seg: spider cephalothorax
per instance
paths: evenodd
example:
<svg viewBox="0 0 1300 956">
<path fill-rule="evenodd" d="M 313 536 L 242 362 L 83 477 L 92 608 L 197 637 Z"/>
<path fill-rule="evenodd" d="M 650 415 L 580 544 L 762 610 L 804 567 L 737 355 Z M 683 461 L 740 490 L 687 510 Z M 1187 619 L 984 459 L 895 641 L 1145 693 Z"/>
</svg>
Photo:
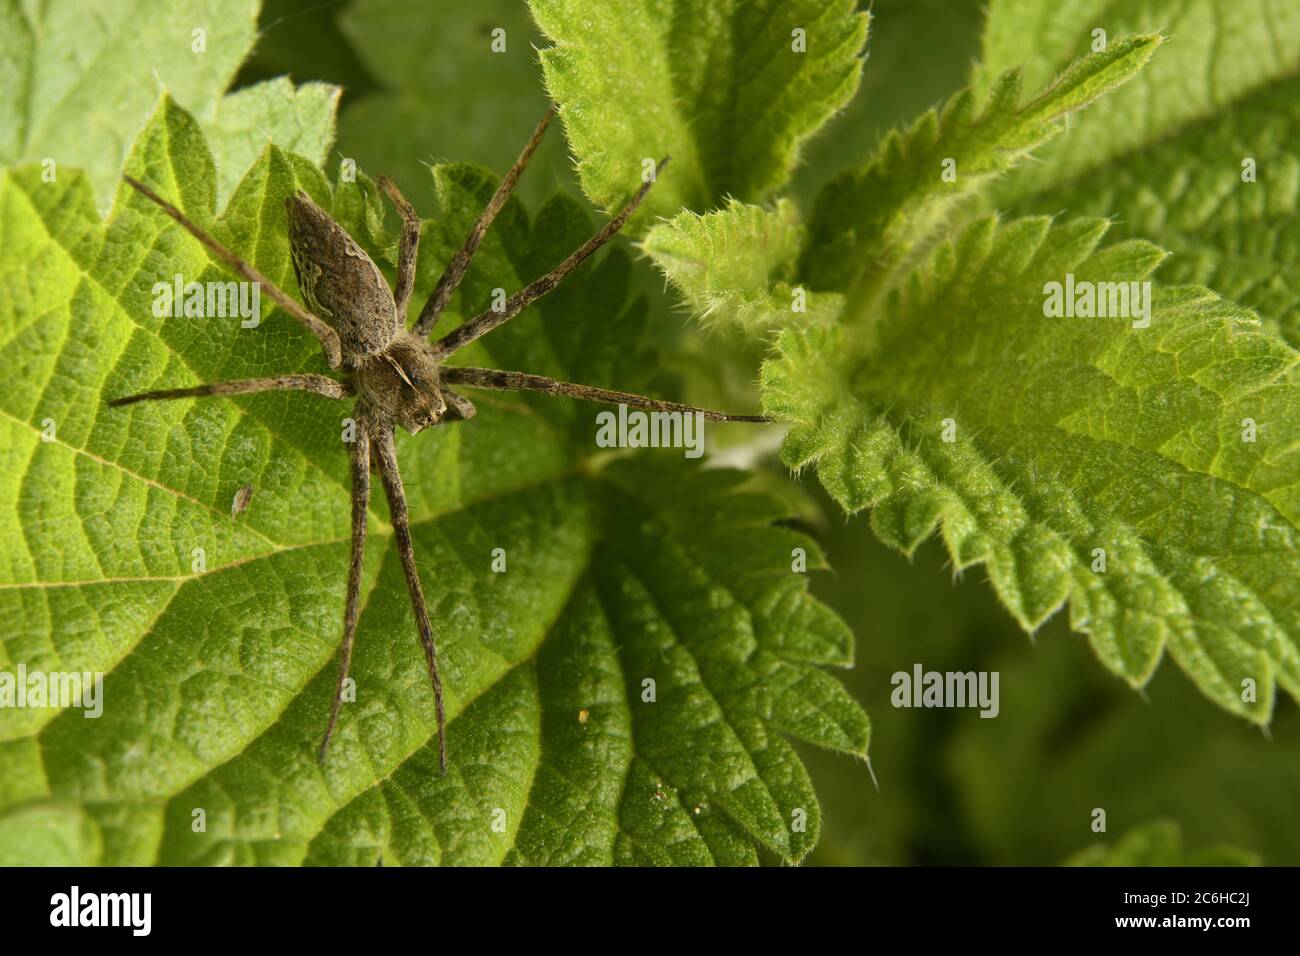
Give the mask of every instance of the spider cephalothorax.
<svg viewBox="0 0 1300 956">
<path fill-rule="evenodd" d="M 146 392 L 113 400 L 109 405 L 121 406 L 144 400 L 237 395 L 276 390 L 301 390 L 332 399 L 355 398 L 355 439 L 350 445 L 352 496 L 352 541 L 339 669 L 334 700 L 318 756 L 323 760 L 339 715 L 355 637 L 372 469 L 379 474 L 389 504 L 394 534 L 434 692 L 441 768 L 447 763 L 445 710 L 434 637 L 415 561 L 408 512 L 393 439 L 396 426 L 415 434 L 428 427 L 474 417 L 474 405 L 450 387 L 526 390 L 657 411 L 698 413 L 713 421 L 768 421 L 764 416 L 735 416 L 618 391 L 570 383 L 522 372 L 444 365 L 450 355 L 519 314 L 529 304 L 548 292 L 619 231 L 648 191 L 654 179 L 646 181 L 626 206 L 563 262 L 506 300 L 504 306 L 471 318 L 439 340 L 430 343 L 429 334 L 459 284 L 484 234 L 504 205 L 555 112 L 553 108 L 544 117 L 446 269 L 409 332 L 406 327 L 407 310 L 414 285 L 420 226 L 419 216 L 387 176 L 378 180 L 403 219 L 395 285 L 391 290 L 381 270 L 340 225 L 301 190 L 286 201 L 291 258 L 306 309 L 198 227 L 179 210 L 139 181 L 126 176 L 130 185 L 160 207 L 237 273 L 254 283 L 318 338 L 330 367 L 346 372 L 343 380 L 310 372 Z"/>
<path fill-rule="evenodd" d="M 425 343 L 403 329 L 382 351 L 358 359 L 353 381 L 359 397 L 358 415 L 367 422 L 396 424 L 413 434 L 440 422 L 449 410 L 455 408 L 458 400 L 469 410 L 462 418 L 472 417 L 474 407 L 466 400 L 444 388 L 440 366 Z"/>
</svg>

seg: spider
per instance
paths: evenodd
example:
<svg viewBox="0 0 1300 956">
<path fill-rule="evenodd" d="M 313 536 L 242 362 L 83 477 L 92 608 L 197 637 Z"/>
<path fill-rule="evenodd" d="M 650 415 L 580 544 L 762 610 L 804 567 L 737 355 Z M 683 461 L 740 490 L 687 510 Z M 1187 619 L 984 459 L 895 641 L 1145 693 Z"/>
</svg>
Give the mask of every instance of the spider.
<svg viewBox="0 0 1300 956">
<path fill-rule="evenodd" d="M 342 380 L 308 372 L 144 392 L 111 400 L 113 408 L 143 401 L 297 390 L 332 399 L 355 398 L 355 439 L 349 446 L 351 481 L 351 546 L 337 683 L 318 758 L 323 763 L 339 717 L 355 639 L 372 470 L 379 474 L 389 506 L 394 534 L 434 694 L 441 773 L 447 769 L 446 719 L 436 645 L 415 561 L 407 504 L 395 451 L 394 427 L 416 434 L 427 427 L 472 419 L 476 407 L 451 387 L 532 391 L 661 412 L 699 413 L 711 421 L 769 422 L 766 416 L 733 415 L 623 392 L 566 382 L 524 372 L 444 365 L 449 356 L 505 323 L 548 292 L 619 232 L 654 183 L 650 178 L 612 219 L 561 263 L 507 299 L 502 309 L 484 311 L 434 342 L 428 339 L 492 222 L 504 206 L 557 110 L 552 104 L 446 268 L 411 328 L 406 330 L 407 311 L 414 284 L 421 224 L 417 213 L 388 176 L 377 178 L 402 220 L 395 287 L 391 289 L 378 266 L 337 222 L 300 190 L 286 200 L 291 258 L 305 308 L 188 219 L 180 210 L 130 175 L 123 177 L 244 279 L 254 282 L 319 340 L 330 368 L 343 370 Z"/>
</svg>

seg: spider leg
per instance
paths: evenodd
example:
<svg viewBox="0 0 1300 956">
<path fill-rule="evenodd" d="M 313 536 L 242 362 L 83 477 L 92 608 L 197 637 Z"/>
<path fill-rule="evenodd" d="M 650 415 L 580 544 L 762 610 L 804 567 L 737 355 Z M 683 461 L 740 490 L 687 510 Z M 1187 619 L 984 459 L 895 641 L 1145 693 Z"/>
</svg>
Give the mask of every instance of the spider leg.
<svg viewBox="0 0 1300 956">
<path fill-rule="evenodd" d="M 496 191 L 472 228 L 463 245 L 448 264 L 430 297 L 425 304 L 412 331 L 417 337 L 424 338 L 429 334 L 461 281 L 474 254 L 491 224 L 504 206 L 524 169 L 529 162 L 556 110 L 553 104 L 539 123 L 512 167 L 501 181 Z"/>
<path fill-rule="evenodd" d="M 247 280 L 258 284 L 276 303 L 309 330 L 319 340 L 330 368 L 337 368 L 342 362 L 340 340 L 334 329 L 290 297 L 250 264 L 241 259 L 200 228 L 176 207 L 161 197 L 150 188 L 130 176 L 123 176 L 129 185 L 157 205 L 235 272 Z"/>
<path fill-rule="evenodd" d="M 537 279 L 508 299 L 501 311 L 488 310 L 465 322 L 459 327 L 433 344 L 433 352 L 438 359 L 443 359 L 508 321 L 537 299 L 551 291 L 569 274 L 616 235 L 633 213 L 655 181 L 650 179 L 642 185 L 630 201 L 592 237 L 549 272 Z M 661 170 L 669 161 L 666 156 L 657 166 Z"/>
<path fill-rule="evenodd" d="M 403 221 L 403 226 L 399 244 L 399 254 L 397 280 L 394 296 L 399 324 L 404 326 L 410 297 L 414 285 L 421 225 L 419 217 L 414 208 L 404 197 L 393 180 L 386 176 L 378 176 L 378 184 L 386 192 Z"/>
<path fill-rule="evenodd" d="M 344 685 L 349 674 L 357 624 L 360 587 L 367 527 L 367 512 L 370 495 L 370 447 L 369 436 L 363 423 L 358 422 L 354 442 L 350 444 L 352 518 L 350 558 L 344 619 L 344 625 L 337 682 L 327 727 L 318 752 L 318 759 L 323 762 L 339 715 L 343 697 Z"/>
<path fill-rule="evenodd" d="M 609 404 L 624 404 L 628 407 L 662 412 L 701 413 L 709 421 L 766 423 L 774 421 L 771 417 L 759 415 L 735 415 L 678 403 L 661 400 L 630 393 L 565 382 L 534 374 L 473 367 L 445 367 L 442 371 L 444 382 L 479 388 L 505 390 L 526 390 Z"/>
<path fill-rule="evenodd" d="M 111 400 L 107 403 L 111 408 L 143 401 L 214 396 L 220 397 L 259 393 L 269 391 L 300 390 L 335 399 L 345 398 L 353 393 L 349 386 L 327 376 L 310 373 L 302 373 L 262 378 L 233 380 L 176 389 L 154 390 Z"/>
<path fill-rule="evenodd" d="M 445 774 L 447 765 L 446 724 L 443 693 L 437 658 L 437 652 L 426 604 L 419 578 L 410 531 L 408 508 L 397 460 L 391 427 L 383 427 L 373 435 L 376 453 L 375 457 L 388 501 L 394 533 L 426 659 L 428 673 L 434 691 L 439 749 L 440 770 Z"/>
<path fill-rule="evenodd" d="M 472 419 L 476 413 L 476 408 L 470 400 L 445 388 L 441 392 L 447 407 L 447 411 L 442 420 L 443 422 L 466 421 Z"/>
</svg>

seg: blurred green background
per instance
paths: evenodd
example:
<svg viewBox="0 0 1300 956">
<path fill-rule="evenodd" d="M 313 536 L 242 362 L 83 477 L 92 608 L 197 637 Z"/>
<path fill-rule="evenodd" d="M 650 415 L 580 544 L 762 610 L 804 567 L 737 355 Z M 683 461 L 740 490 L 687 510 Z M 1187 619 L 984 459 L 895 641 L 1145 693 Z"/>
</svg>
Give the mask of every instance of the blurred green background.
<svg viewBox="0 0 1300 956">
<path fill-rule="evenodd" d="M 823 834 L 813 864 L 1052 864 L 1156 819 L 1177 822 L 1190 849 L 1225 842 L 1255 852 L 1268 864 L 1300 864 L 1300 716 L 1293 700 L 1281 698 L 1270 737 L 1206 702 L 1176 668 L 1163 666 L 1141 696 L 1108 675 L 1059 614 L 1032 639 L 1019 630 L 976 570 L 955 581 L 940 543 L 932 540 L 911 562 L 875 543 L 864 515 L 847 520 L 807 474 L 795 488 L 775 461 L 767 460 L 765 479 L 791 487 L 810 530 L 824 542 L 834 573 L 819 575 L 813 589 L 848 621 L 858 638 L 858 665 L 842 677 L 874 721 L 871 760 L 879 791 L 862 763 L 801 747 L 823 804 Z M 288 73 L 295 81 L 324 80 L 344 87 L 336 150 L 369 171 L 391 173 L 422 212 L 432 207 L 427 163 L 454 158 L 505 171 L 546 105 L 533 47 L 542 44 L 522 0 L 444 0 L 416 5 L 404 0 L 266 0 L 258 47 L 239 75 L 237 86 Z M 830 175 L 864 160 L 883 131 L 910 119 L 965 83 L 978 51 L 982 12 L 977 0 L 876 0 L 864 79 L 854 102 L 809 147 L 789 192 L 805 206 Z M 701 381 L 704 350 L 657 274 L 645 263 L 640 270 L 665 368 L 665 386 L 690 397 L 751 404 L 752 356 L 739 356 Z M 1002 712 L 990 721 L 973 710 L 893 709 L 890 676 L 919 662 L 928 670 L 998 670 Z M 578 193 L 561 137 L 552 133 L 520 184 L 520 196 L 533 205 L 557 188 Z M 489 55 L 484 39 L 496 25 L 508 29 L 508 53 Z M 1093 808 L 1106 809 L 1108 833 L 1092 833 Z"/>
</svg>

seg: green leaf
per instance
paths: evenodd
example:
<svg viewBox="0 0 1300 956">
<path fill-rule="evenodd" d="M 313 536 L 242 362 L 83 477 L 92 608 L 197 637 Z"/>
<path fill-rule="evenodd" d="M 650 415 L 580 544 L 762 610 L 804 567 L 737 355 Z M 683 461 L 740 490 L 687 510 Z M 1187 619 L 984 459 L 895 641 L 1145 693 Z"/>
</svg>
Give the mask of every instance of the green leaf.
<svg viewBox="0 0 1300 956">
<path fill-rule="evenodd" d="M 827 135 L 816 137 L 804 146 L 803 160 L 790 185 L 790 193 L 802 203 L 812 200 L 824 182 L 847 168 L 859 166 L 888 130 L 919 115 L 967 83 L 971 63 L 978 57 L 986 4 L 979 0 L 873 0 L 869 7 L 873 18 L 869 56 L 857 91 Z"/>
<path fill-rule="evenodd" d="M 1295 131 L 1300 111 L 1300 10 L 1295 4 L 1228 0 L 1162 0 L 1063 6 L 1041 0 L 996 0 L 991 4 L 980 80 L 1014 63 L 1025 63 L 1029 76 L 1046 76 L 1093 43 L 1093 29 L 1118 32 L 1159 28 L 1177 40 L 1159 53 L 1140 81 L 1106 99 L 1041 154 L 1042 161 L 999 185 L 995 201 L 1020 213 L 1068 210 L 1089 215 L 1117 215 L 1117 236 L 1156 236 L 1173 254 L 1160 275 L 1166 281 L 1204 283 L 1275 320 L 1292 345 L 1300 345 L 1300 162 L 1294 153 Z M 1245 161 L 1253 161 L 1254 182 L 1243 182 Z"/>
<path fill-rule="evenodd" d="M 89 178 L 73 172 L 47 184 L 31 166 L 0 177 L 0 346 L 15 385 L 0 394 L 0 581 L 0 670 L 105 671 L 102 717 L 87 720 L 77 709 L 0 709 L 0 863 L 371 863 L 754 862 L 759 852 L 795 862 L 815 843 L 820 815 L 808 777 L 785 735 L 862 757 L 869 741 L 867 717 L 823 667 L 851 664 L 852 634 L 790 568 L 795 547 L 825 566 L 814 542 L 776 523 L 786 512 L 773 498 L 746 490 L 738 473 L 699 469 L 657 453 L 609 463 L 593 453 L 593 408 L 539 397 L 482 397 L 474 422 L 398 439 L 422 578 L 436 625 L 449 706 L 451 770 L 438 776 L 432 699 L 382 501 L 373 501 L 354 674 L 357 685 L 323 769 L 314 757 L 334 684 L 349 526 L 341 420 L 350 410 L 311 396 L 280 394 L 107 408 L 104 399 L 146 388 L 324 367 L 314 341 L 286 316 L 269 310 L 254 330 L 234 320 L 153 317 L 155 281 L 229 279 L 201 246 L 135 193 L 120 186 L 109 220 L 99 219 Z M 216 217 L 217 172 L 196 121 L 165 100 L 126 165 L 292 292 L 282 199 L 304 188 L 384 257 L 373 186 L 362 177 L 333 191 L 314 163 L 268 145 Z M 645 304 L 630 297 L 629 257 L 616 249 L 588 263 L 535 309 L 476 345 L 468 358 L 604 384 L 645 367 L 634 342 Z M 589 215 L 573 200 L 557 196 L 533 218 L 512 200 L 489 235 L 454 305 L 460 316 L 477 310 L 493 289 L 546 269 L 593 230 Z M 460 165 L 435 170 L 439 215 L 424 228 L 417 295 L 424 295 L 496 184 L 490 176 Z M 256 488 L 250 509 L 232 523 L 229 501 L 245 483 Z M 507 572 L 491 571 L 495 547 L 507 552 Z"/>
<path fill-rule="evenodd" d="M 256 34 L 258 0 L 124 0 L 91 15 L 78 0 L 15 0 L 0 9 L 0 164 L 54 161 L 57 169 L 79 167 L 89 176 L 98 204 L 106 207 L 127 151 L 163 90 L 203 120 L 211 116 L 221 95 L 251 47 Z M 197 30 L 202 30 L 203 52 L 195 51 Z"/>
<path fill-rule="evenodd" d="M 804 234 L 794 205 L 783 198 L 771 210 L 730 200 L 725 209 L 703 215 L 684 211 L 669 222 L 658 224 L 649 231 L 641 247 L 687 299 L 697 318 L 714 329 L 735 327 L 753 337 L 790 324 L 792 317 L 814 321 L 833 319 L 844 305 L 841 295 L 809 292 L 791 285 Z"/>
<path fill-rule="evenodd" d="M 1147 155 L 1147 149 L 1188 126 L 1229 111 L 1237 100 L 1244 103 L 1279 79 L 1288 79 L 1300 62 L 1300 12 L 1292 4 L 1254 0 L 1246 11 L 1237 0 L 1145 0 L 1135 3 L 1100 0 L 1064 6 L 1039 0 L 992 0 L 986 28 L 983 62 L 976 72 L 976 84 L 986 88 L 1001 71 L 1016 67 L 1024 68 L 1028 82 L 1043 83 L 1064 64 L 1093 50 L 1095 29 L 1105 30 L 1109 49 L 1123 33 L 1156 29 L 1177 40 L 1164 49 L 1138 83 L 1101 103 L 1073 127 L 1070 134 L 1039 155 L 1043 162 L 1023 171 L 1007 188 L 1022 195 L 1080 175 L 1087 170 L 1122 164 L 1126 156 Z"/>
<path fill-rule="evenodd" d="M 764 409 L 792 423 L 782 455 L 796 469 L 816 462 L 822 483 L 849 512 L 871 506 L 873 528 L 881 539 L 909 554 L 938 527 L 958 569 L 982 562 L 1000 598 L 1031 632 L 1064 603 L 1107 667 L 1136 687 L 1146 683 L 1166 650 L 1222 706 L 1259 722 L 1269 721 L 1276 684 L 1300 694 L 1300 593 L 1285 584 L 1297 577 L 1295 353 L 1260 329 L 1256 317 L 1195 286 L 1157 290 L 1150 329 L 1132 329 L 1128 319 L 1046 319 L 1043 307 L 1049 281 L 1146 282 L 1164 251 L 1136 240 L 1099 250 L 1105 222 L 1082 220 L 1052 229 L 1046 219 L 1024 219 L 999 228 L 992 219 L 961 229 L 964 205 L 1031 150 L 1066 128 L 1060 119 L 1136 74 L 1160 43 L 1158 35 L 1117 38 L 1064 71 L 1046 92 L 1021 106 L 1017 71 L 1002 72 L 977 119 L 971 89 L 884 141 L 873 161 L 822 191 L 799 265 L 791 270 L 785 249 L 769 256 L 773 221 L 795 237 L 798 222 L 756 209 L 730 209 L 708 224 L 683 217 L 653 232 L 647 244 L 698 314 L 719 303 L 770 299 L 793 283 L 845 293 L 841 323 L 787 324 L 761 374 Z M 716 276 L 700 269 L 718 225 L 763 222 L 769 229 L 736 229 Z M 1248 423 L 1271 422 L 1267 446 L 1243 440 Z M 755 265 L 750 272 L 720 267 L 731 259 Z M 957 177 L 946 184 L 938 174 L 947 160 Z M 946 229 L 960 239 L 934 244 Z M 1103 550 L 1110 568 L 1093 570 Z"/>
<path fill-rule="evenodd" d="M 533 15 L 552 44 L 540 53 L 548 90 L 559 104 L 583 189 L 596 204 L 611 210 L 621 206 L 642 183 L 643 164 L 670 154 L 673 159 L 633 221 L 644 224 L 685 207 L 698 211 L 713 208 L 728 196 L 745 201 L 763 200 L 787 181 L 798 158 L 801 145 L 853 96 L 859 79 L 868 19 L 851 0 L 643 0 L 620 4 L 592 4 L 576 0 L 529 0 Z"/>
<path fill-rule="evenodd" d="M 905 266 L 944 226 L 950 226 L 954 209 L 992 179 L 1006 172 L 1037 147 L 1066 129 L 1065 118 L 1130 79 L 1145 65 L 1162 41 L 1156 34 L 1116 38 L 1104 52 L 1090 54 L 1071 65 L 1043 93 L 1021 104 L 1021 72 L 1012 69 L 1000 75 L 976 112 L 977 94 L 970 88 L 951 98 L 943 107 L 923 114 L 907 131 L 889 134 L 868 164 L 831 182 L 819 194 L 810 223 L 810 240 L 804 252 L 801 272 L 815 289 L 852 291 L 858 308 L 866 309 L 900 266 Z"/>
<path fill-rule="evenodd" d="M 281 77 L 235 91 L 219 101 L 213 120 L 204 125 L 217 169 L 217 205 L 222 208 L 244 174 L 270 140 L 282 149 L 302 155 L 316 165 L 324 165 L 327 152 L 334 139 L 335 115 L 342 90 L 329 84 L 309 83 L 296 87 L 286 78 Z"/>
<path fill-rule="evenodd" d="M 1259 866 L 1259 858 L 1250 852 L 1226 845 L 1210 847 L 1190 852 L 1184 850 L 1181 832 L 1177 824 L 1170 821 L 1159 821 L 1128 831 L 1114 846 L 1095 846 L 1083 851 L 1066 861 L 1068 866 L 1139 866 L 1162 867 L 1189 866 Z"/>
<path fill-rule="evenodd" d="M 1026 629 L 1033 630 L 1064 603 L 1106 667 L 1136 687 L 1146 683 L 1165 651 L 1221 706 L 1263 724 L 1272 712 L 1275 683 L 1300 696 L 1300 534 L 1300 409 L 1297 353 L 1262 329 L 1254 315 L 1198 287 L 1154 287 L 1149 328 L 1133 328 L 1130 318 L 1046 318 L 1043 304 L 1049 281 L 1146 282 L 1164 254 L 1151 244 L 1131 240 L 1102 247 L 1105 221 L 985 220 L 972 225 L 899 284 L 869 320 L 785 331 L 763 372 L 764 407 L 792 424 L 782 454 L 793 469 L 816 463 L 821 481 L 846 510 L 873 507 L 871 525 L 882 540 L 910 554 L 937 527 L 958 570 L 983 563 L 999 597 Z M 1105 551 L 1105 571 L 1097 568 L 1098 549 Z"/>
<path fill-rule="evenodd" d="M 954 575 L 943 542 L 932 538 L 907 562 L 872 538 L 863 518 L 832 522 L 820 539 L 836 570 L 814 580 L 814 592 L 850 621 L 868 621 L 872 639 L 859 641 L 855 667 L 843 680 L 872 716 L 871 763 L 882 784 L 879 792 L 866 790 L 836 755 L 802 748 L 824 813 L 821 839 L 807 863 L 826 865 L 1053 866 L 1096 842 L 1111 843 L 1136 823 L 1165 818 L 1177 820 L 1190 847 L 1227 843 L 1260 853 L 1270 866 L 1300 861 L 1300 831 L 1291 825 L 1300 797 L 1300 708 L 1281 700 L 1268 732 L 1213 706 L 1176 667 L 1161 667 L 1140 696 L 1098 666 L 1086 641 L 1071 633 L 1065 615 L 1056 616 L 1027 641 L 979 573 Z M 892 707 L 894 684 L 883 678 L 898 671 L 911 672 L 916 661 L 936 672 L 978 670 L 1000 673 L 1001 701 L 998 719 L 981 720 L 976 712 Z M 1109 835 L 1092 833 L 1094 809 L 1106 809 Z"/>
</svg>

